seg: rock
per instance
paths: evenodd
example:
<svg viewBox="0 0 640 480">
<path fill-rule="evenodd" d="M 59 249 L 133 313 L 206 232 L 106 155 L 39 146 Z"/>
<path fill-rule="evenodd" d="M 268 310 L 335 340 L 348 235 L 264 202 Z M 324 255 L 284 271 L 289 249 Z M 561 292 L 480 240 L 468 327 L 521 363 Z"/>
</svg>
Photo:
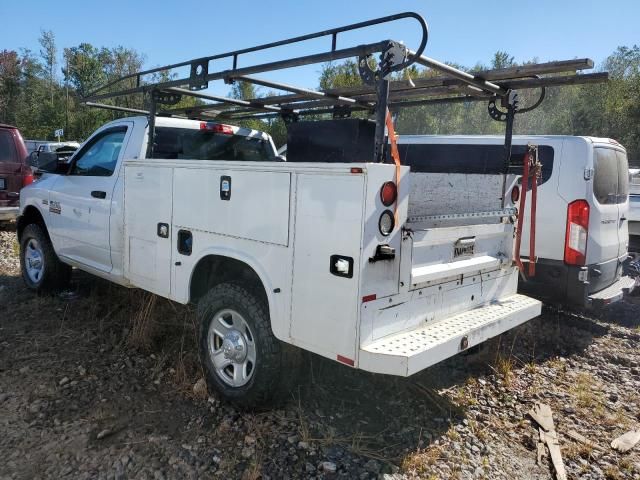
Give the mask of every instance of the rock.
<svg viewBox="0 0 640 480">
<path fill-rule="evenodd" d="M 29 372 L 29 368 L 30 367 L 26 366 L 19 369 L 19 373 L 24 375 L 25 374 Z"/>
<path fill-rule="evenodd" d="M 364 467 L 366 471 L 374 474 L 378 474 L 380 471 L 381 467 L 379 463 L 379 462 L 374 459 L 371 459 L 365 463 Z"/>
<path fill-rule="evenodd" d="M 319 464 L 319 465 L 318 469 L 323 472 L 328 473 L 334 473 L 338 470 L 336 464 L 330 461 L 324 461 Z"/>
<path fill-rule="evenodd" d="M 59 385 L 62 386 L 68 383 L 70 379 L 68 377 L 64 377 L 59 381 Z"/>
<path fill-rule="evenodd" d="M 255 445 L 256 441 L 256 439 L 254 436 L 250 435 L 246 435 L 244 438 L 244 442 L 246 446 L 247 445 L 252 446 L 250 445 Z"/>
<path fill-rule="evenodd" d="M 0 393 L 0 404 L 7 400 L 9 396 L 9 394 L 7 393 Z"/>
<path fill-rule="evenodd" d="M 112 433 L 111 430 L 107 429 L 103 429 L 105 430 L 102 430 L 97 434 L 96 439 L 100 440 L 106 437 Z"/>
<path fill-rule="evenodd" d="M 255 449 L 252 447 L 244 447 L 241 452 L 242 457 L 245 458 L 249 458 L 253 456 L 255 452 Z"/>
<path fill-rule="evenodd" d="M 203 398 L 201 399 L 207 398 L 208 395 L 206 382 L 204 378 L 200 378 L 194 385 L 193 387 L 193 391 L 194 395 L 198 398 Z"/>
<path fill-rule="evenodd" d="M 298 443 L 298 448 L 303 450 L 307 450 L 309 449 L 309 445 L 307 442 L 301 441 L 299 442 Z"/>
<path fill-rule="evenodd" d="M 85 368 L 82 366 L 78 366 L 78 371 L 80 375 L 84 377 L 85 376 L 87 372 Z"/>
</svg>

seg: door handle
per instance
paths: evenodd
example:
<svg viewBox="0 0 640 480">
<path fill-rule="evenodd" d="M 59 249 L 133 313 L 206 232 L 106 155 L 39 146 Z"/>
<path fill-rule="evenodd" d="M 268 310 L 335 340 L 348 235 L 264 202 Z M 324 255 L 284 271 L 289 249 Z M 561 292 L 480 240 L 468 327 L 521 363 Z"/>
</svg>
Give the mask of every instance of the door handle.
<svg viewBox="0 0 640 480">
<path fill-rule="evenodd" d="M 91 191 L 91 196 L 95 198 L 104 199 L 106 198 L 106 192 L 102 191 Z"/>
</svg>

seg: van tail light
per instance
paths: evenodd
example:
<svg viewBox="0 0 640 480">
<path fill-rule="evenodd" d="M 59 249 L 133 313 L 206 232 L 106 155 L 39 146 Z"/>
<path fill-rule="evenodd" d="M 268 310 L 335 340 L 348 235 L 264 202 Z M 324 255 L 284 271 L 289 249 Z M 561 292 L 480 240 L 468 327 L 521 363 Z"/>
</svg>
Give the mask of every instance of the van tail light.
<svg viewBox="0 0 640 480">
<path fill-rule="evenodd" d="M 589 205 L 586 200 L 577 200 L 568 204 L 564 259 L 565 263 L 569 265 L 585 265 L 588 234 L 589 214 Z"/>
<path fill-rule="evenodd" d="M 30 171 L 25 172 L 22 179 L 22 187 L 25 187 L 30 184 L 34 182 L 34 177 L 32 171 L 28 170 Z"/>
<path fill-rule="evenodd" d="M 516 204 L 518 201 L 520 197 L 520 190 L 518 186 L 514 186 L 511 192 L 511 199 L 512 203 Z"/>
<path fill-rule="evenodd" d="M 227 135 L 233 135 L 234 133 L 233 126 L 229 125 L 222 124 L 210 122 L 200 122 L 200 130 L 204 130 Z"/>
</svg>

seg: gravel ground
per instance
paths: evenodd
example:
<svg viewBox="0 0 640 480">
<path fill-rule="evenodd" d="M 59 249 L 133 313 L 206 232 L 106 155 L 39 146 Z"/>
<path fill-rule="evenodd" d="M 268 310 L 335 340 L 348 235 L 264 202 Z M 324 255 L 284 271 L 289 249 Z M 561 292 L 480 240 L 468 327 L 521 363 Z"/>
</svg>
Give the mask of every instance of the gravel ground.
<svg viewBox="0 0 640 480">
<path fill-rule="evenodd" d="M 550 312 L 488 343 L 480 352 L 456 357 L 408 379 L 366 374 L 314 356 L 307 357 L 304 377 L 285 408 L 263 413 L 243 413 L 206 392 L 196 360 L 193 315 L 190 308 L 111 284 L 75 271 L 73 292 L 53 297 L 37 297 L 26 290 L 21 281 L 14 234 L 8 226 L 0 230 L 0 478 L 93 478 L 106 479 L 233 478 L 252 479 L 313 478 L 400 479 L 419 478 L 553 479 L 550 461 L 536 463 L 535 427 L 526 414 L 536 400 L 551 405 L 569 478 L 594 479 L 640 479 L 640 446 L 623 455 L 608 446 L 613 438 L 640 425 L 640 297 L 632 297 L 601 312 L 584 315 Z M 596 444 L 596 448 L 581 444 L 565 435 L 573 429 Z"/>
</svg>

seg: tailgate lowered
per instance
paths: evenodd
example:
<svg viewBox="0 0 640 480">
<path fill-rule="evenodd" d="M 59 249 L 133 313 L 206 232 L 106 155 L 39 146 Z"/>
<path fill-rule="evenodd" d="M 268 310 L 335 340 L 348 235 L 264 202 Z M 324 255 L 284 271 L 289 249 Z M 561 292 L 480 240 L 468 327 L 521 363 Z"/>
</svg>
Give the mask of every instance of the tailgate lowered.
<svg viewBox="0 0 640 480">
<path fill-rule="evenodd" d="M 468 348 L 481 343 L 537 316 L 541 311 L 541 302 L 522 295 L 514 294 L 498 301 L 439 320 L 427 323 L 411 330 L 386 336 L 361 346 L 359 353 L 358 368 L 373 372 L 403 376 L 409 376 L 456 354 Z"/>
</svg>

